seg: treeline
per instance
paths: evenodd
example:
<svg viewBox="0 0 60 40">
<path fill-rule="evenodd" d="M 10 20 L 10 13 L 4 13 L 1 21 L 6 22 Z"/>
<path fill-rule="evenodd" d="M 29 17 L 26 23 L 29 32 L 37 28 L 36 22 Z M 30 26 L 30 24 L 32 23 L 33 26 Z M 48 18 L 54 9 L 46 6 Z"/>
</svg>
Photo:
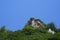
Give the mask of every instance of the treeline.
<svg viewBox="0 0 60 40">
<path fill-rule="evenodd" d="M 35 18 L 31 18 L 28 22 L 26 26 L 25 24 L 25 26 L 22 30 L 18 30 L 14 31 L 8 30 L 5 29 L 5 26 L 2 26 L 0 29 L 0 40 L 60 40 L 60 29 L 58 29 L 56 28 L 54 23 L 52 23 L 52 22 L 46 25 L 46 24 L 41 21 L 42 20 L 36 19 L 39 20 L 45 27 L 44 28 L 40 27 L 42 28 L 33 28 L 31 25 L 31 21 Z M 53 30 L 55 33 L 56 34 L 49 33 L 48 30 L 49 28 Z"/>
<path fill-rule="evenodd" d="M 55 23 L 50 23 L 46 25 L 49 27 L 45 28 L 34 28 L 31 26 L 27 26 L 25 27 L 21 30 L 14 31 L 14 32 L 10 30 L 6 30 L 4 25 L 2 28 L 1 26 L 0 31 L 0 40 L 60 40 L 60 29 L 57 29 L 54 24 Z M 47 32 L 48 28 L 50 28 L 55 31 L 55 34 L 49 33 Z"/>
</svg>

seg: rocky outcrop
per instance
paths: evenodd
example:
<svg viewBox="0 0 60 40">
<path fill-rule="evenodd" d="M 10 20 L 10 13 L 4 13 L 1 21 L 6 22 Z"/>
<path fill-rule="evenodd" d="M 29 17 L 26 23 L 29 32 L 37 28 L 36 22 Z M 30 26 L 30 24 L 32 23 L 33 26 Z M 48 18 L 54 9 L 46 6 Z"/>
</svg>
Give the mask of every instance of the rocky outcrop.
<svg viewBox="0 0 60 40">
<path fill-rule="evenodd" d="M 40 27 L 44 27 L 44 25 L 39 21 L 35 19 L 33 20 L 32 21 L 31 27 L 32 25 L 35 29 L 36 26 L 36 28 Z"/>
</svg>

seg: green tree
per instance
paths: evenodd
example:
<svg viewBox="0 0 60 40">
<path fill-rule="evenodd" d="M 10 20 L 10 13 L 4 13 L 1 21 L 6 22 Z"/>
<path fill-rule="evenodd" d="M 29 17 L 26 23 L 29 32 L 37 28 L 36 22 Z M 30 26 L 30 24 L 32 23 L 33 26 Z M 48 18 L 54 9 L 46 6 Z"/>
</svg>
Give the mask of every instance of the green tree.
<svg viewBox="0 0 60 40">
<path fill-rule="evenodd" d="M 23 31 L 26 35 L 30 35 L 33 34 L 35 29 L 31 26 L 26 26 L 23 30 Z"/>
<path fill-rule="evenodd" d="M 52 22 L 47 25 L 48 27 L 49 28 L 50 28 L 54 31 L 56 31 L 56 28 L 54 23 Z"/>
<path fill-rule="evenodd" d="M 5 32 L 6 31 L 5 26 L 3 26 L 0 28 L 0 32 Z"/>
<path fill-rule="evenodd" d="M 56 29 L 56 32 L 60 32 L 60 29 Z"/>
<path fill-rule="evenodd" d="M 56 33 L 51 37 L 47 39 L 49 40 L 60 40 L 60 32 Z"/>
</svg>

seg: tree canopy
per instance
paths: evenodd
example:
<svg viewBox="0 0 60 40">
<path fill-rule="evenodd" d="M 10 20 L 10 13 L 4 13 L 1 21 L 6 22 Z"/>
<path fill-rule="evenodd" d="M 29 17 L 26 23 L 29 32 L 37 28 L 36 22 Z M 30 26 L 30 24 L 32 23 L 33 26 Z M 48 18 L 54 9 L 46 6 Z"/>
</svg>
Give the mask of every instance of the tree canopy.
<svg viewBox="0 0 60 40">
<path fill-rule="evenodd" d="M 54 23 L 50 23 L 46 25 L 46 24 L 39 20 L 38 18 L 37 21 L 38 19 L 41 23 L 42 22 L 43 26 L 44 24 L 44 28 L 42 27 L 38 28 L 34 28 L 34 27 L 30 25 L 32 20 L 35 18 L 31 18 L 28 22 L 29 22 L 29 24 L 25 26 L 22 30 L 15 30 L 17 31 L 7 30 L 6 31 L 5 26 L 2 26 L 0 29 L 0 40 L 60 40 L 60 29 L 57 29 Z M 55 34 L 49 33 L 48 30 L 50 27 L 54 32 L 55 30 Z"/>
</svg>

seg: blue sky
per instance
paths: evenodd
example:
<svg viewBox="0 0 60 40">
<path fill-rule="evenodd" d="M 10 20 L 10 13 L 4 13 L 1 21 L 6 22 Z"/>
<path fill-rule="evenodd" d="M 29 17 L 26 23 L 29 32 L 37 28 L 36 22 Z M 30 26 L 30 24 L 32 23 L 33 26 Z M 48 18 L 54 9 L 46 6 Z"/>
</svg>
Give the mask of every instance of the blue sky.
<svg viewBox="0 0 60 40">
<path fill-rule="evenodd" d="M 32 17 L 41 19 L 42 21 L 46 23 L 46 24 L 50 22 L 54 22 L 57 28 L 60 28 L 60 0 L 0 0 L 0 26 L 1 28 L 4 24 L 6 26 L 6 30 L 7 29 L 15 31 L 14 30 L 22 29 L 26 23 L 29 19 L 30 18 Z"/>
</svg>

